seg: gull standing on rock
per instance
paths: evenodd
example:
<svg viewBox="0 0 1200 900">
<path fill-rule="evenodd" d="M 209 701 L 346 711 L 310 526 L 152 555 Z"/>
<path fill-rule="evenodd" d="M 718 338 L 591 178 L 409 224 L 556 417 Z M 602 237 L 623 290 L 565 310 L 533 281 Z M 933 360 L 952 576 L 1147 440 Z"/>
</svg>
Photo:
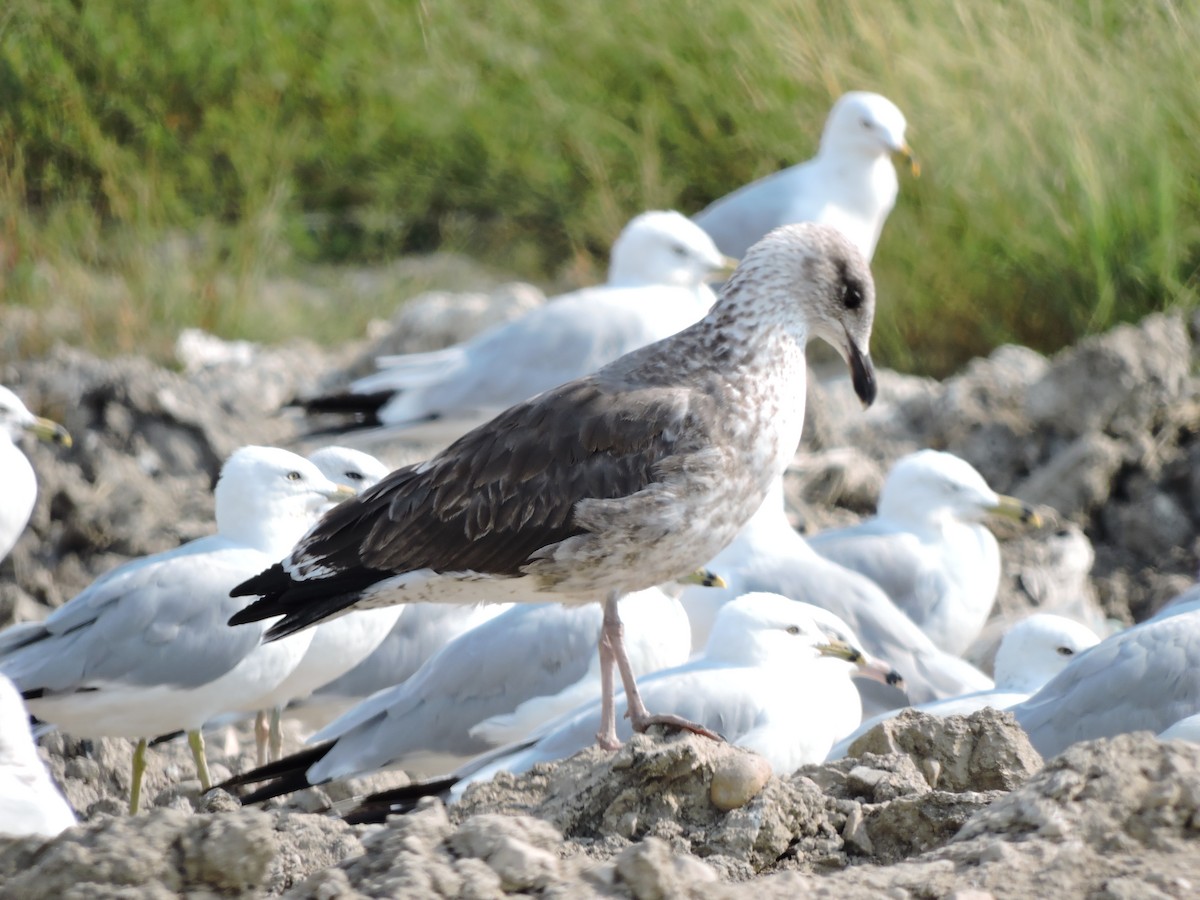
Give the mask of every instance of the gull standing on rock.
<svg viewBox="0 0 1200 900">
<path fill-rule="evenodd" d="M 37 495 L 36 475 L 28 459 L 15 442 L 22 432 L 28 432 L 42 439 L 71 446 L 70 434 L 59 424 L 33 415 L 10 389 L 0 386 L 0 562 L 6 557 L 21 535 L 29 520 Z"/>
<path fill-rule="evenodd" d="M 964 653 L 985 625 L 994 604 L 1000 577 L 1000 551 L 994 535 L 979 521 L 989 514 L 1008 517 L 1037 526 L 1041 521 L 1028 505 L 1014 498 L 996 494 L 972 465 L 951 453 L 923 450 L 900 459 L 891 469 L 882 488 L 876 516 L 848 528 L 826 531 L 809 537 L 809 545 L 822 556 L 871 579 L 942 649 L 957 656 Z"/>
<path fill-rule="evenodd" d="M 721 255 L 709 236 L 677 211 L 650 211 L 633 218 L 613 245 L 607 283 L 554 298 L 518 320 L 492 328 L 464 343 L 443 350 L 379 358 L 380 371 L 353 383 L 347 392 L 313 398 L 300 404 L 310 413 L 346 413 L 356 418 L 348 428 L 384 426 L 379 435 L 448 441 L 513 404 L 595 370 L 626 353 L 680 331 L 704 316 L 716 298 L 705 279 L 731 271 L 734 262 Z"/>
<path fill-rule="evenodd" d="M 868 347 L 875 301 L 871 273 L 855 245 L 830 226 L 800 225 L 777 229 L 751 249 L 708 314 L 690 329 L 624 356 L 595 373 L 522 402 L 474 430 L 425 463 L 398 469 L 373 488 L 329 512 L 282 561 L 237 588 L 236 594 L 263 597 L 229 620 L 235 625 L 283 616 L 267 630 L 268 639 L 282 637 L 350 609 L 417 601 L 461 603 L 518 601 L 605 602 L 604 625 L 600 642 L 603 710 L 599 741 L 608 748 L 617 746 L 612 669 L 620 671 L 634 728 L 642 730 L 655 722 L 686 724 L 667 716 L 652 716 L 642 703 L 623 644 L 617 604 L 620 596 L 693 573 L 727 544 L 757 509 L 798 448 L 804 418 L 807 341 L 816 336 L 828 341 L 848 361 L 856 394 L 867 405 L 877 389 Z"/>
<path fill-rule="evenodd" d="M 0 670 L 16 684 L 34 715 L 76 737 L 119 737 L 139 739 L 134 755 L 130 810 L 137 812 L 147 738 L 179 730 L 186 730 L 203 790 L 210 782 L 200 727 L 227 712 L 253 712 L 264 707 L 261 698 L 287 676 L 304 654 L 313 633 L 270 644 L 261 643 L 263 625 L 232 631 L 222 624 L 242 604 L 230 598 L 231 588 L 284 552 L 304 533 L 331 498 L 353 493 L 329 481 L 306 459 L 277 448 L 243 447 L 226 460 L 215 490 L 217 533 L 164 552 L 128 562 L 104 575 L 37 625 L 22 624 L 0 633 Z"/>
<path fill-rule="evenodd" d="M 889 100 L 879 94 L 855 91 L 846 93 L 835 103 L 826 122 L 816 157 L 758 180 L 716 200 L 692 219 L 711 236 L 722 251 L 737 257 L 774 227 L 800 222 L 816 222 L 835 226 L 852 239 L 867 260 L 871 259 L 885 220 L 895 204 L 899 183 L 890 157 L 897 152 L 908 159 L 915 176 L 920 170 L 905 139 L 906 121 L 901 111 Z"/>
</svg>

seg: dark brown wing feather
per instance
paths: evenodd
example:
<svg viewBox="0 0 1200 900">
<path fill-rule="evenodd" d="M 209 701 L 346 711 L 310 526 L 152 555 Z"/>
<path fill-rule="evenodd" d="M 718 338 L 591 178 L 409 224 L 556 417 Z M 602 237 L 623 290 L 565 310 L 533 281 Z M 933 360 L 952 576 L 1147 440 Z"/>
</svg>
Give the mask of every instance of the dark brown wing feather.
<svg viewBox="0 0 1200 900">
<path fill-rule="evenodd" d="M 583 532 L 572 516 L 576 503 L 583 498 L 613 499 L 635 493 L 653 482 L 661 461 L 706 444 L 701 423 L 710 411 L 696 408 L 712 399 L 679 387 L 653 387 L 631 390 L 619 381 L 593 376 L 569 383 L 516 406 L 467 434 L 427 463 L 396 470 L 371 489 L 331 510 L 298 546 L 283 567 L 297 577 L 275 568 L 237 588 L 237 593 L 264 593 L 264 598 L 237 615 L 236 621 L 252 621 L 282 613 L 295 614 L 320 596 L 326 615 L 353 603 L 360 591 L 378 581 L 406 571 L 473 572 L 504 576 L 517 576 L 536 550 Z M 304 572 L 315 569 L 314 577 L 305 579 Z M 339 597 L 330 611 L 330 597 Z"/>
</svg>

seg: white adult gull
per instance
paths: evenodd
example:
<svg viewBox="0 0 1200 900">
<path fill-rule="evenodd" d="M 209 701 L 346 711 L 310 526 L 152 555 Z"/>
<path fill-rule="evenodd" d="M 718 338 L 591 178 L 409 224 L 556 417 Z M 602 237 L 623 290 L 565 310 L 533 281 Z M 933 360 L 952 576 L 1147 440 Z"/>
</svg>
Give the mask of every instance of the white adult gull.
<svg viewBox="0 0 1200 900">
<path fill-rule="evenodd" d="M 64 427 L 50 420 L 33 415 L 10 389 L 0 385 L 0 562 L 6 557 L 25 529 L 33 509 L 37 493 L 36 475 L 28 459 L 16 443 L 22 433 L 30 433 L 39 438 L 70 446 L 71 437 Z"/>
<path fill-rule="evenodd" d="M 957 656 L 965 652 L 985 624 L 993 606 L 1000 580 L 1000 554 L 997 540 L 980 521 L 987 515 L 1005 516 L 1037 525 L 1038 515 L 1023 501 L 997 494 L 968 462 L 950 453 L 924 449 L 900 459 L 889 472 L 882 489 L 876 516 L 848 528 L 826 531 L 809 537 L 809 544 L 820 555 L 870 578 L 942 649 Z"/>
<path fill-rule="evenodd" d="M 307 530 L 331 498 L 351 492 L 327 480 L 310 461 L 277 448 L 244 447 L 227 459 L 215 490 L 217 533 L 168 551 L 132 561 L 110 571 L 34 627 L 22 625 L 0 634 L 0 670 L 17 684 L 34 716 L 78 737 L 122 737 L 139 739 L 133 762 L 131 811 L 137 810 L 147 737 L 186 730 L 203 789 L 210 785 L 200 728 L 208 721 L 226 712 L 252 712 L 263 707 L 261 697 L 282 681 L 303 656 L 312 632 L 281 642 L 262 644 L 263 625 L 232 631 L 222 624 L 242 603 L 229 597 L 231 588 L 285 551 Z"/>
<path fill-rule="evenodd" d="M 706 645 L 720 607 L 743 592 L 761 591 L 776 593 L 828 610 L 844 620 L 866 652 L 887 661 L 904 677 L 906 694 L 858 681 L 866 709 L 872 713 L 908 702 L 924 702 L 992 687 L 992 681 L 972 665 L 940 649 L 869 579 L 818 555 L 788 522 L 785 510 L 782 480 L 774 482 L 762 506 L 728 546 L 708 564 L 729 583 L 725 590 L 685 590 L 681 599 L 691 621 L 694 649 Z"/>
<path fill-rule="evenodd" d="M 313 629 L 311 640 L 302 658 L 287 676 L 261 699 L 264 707 L 271 710 L 269 727 L 265 728 L 262 715 L 256 723 L 259 765 L 280 757 L 282 748 L 281 707 L 291 701 L 309 696 L 314 690 L 344 674 L 372 653 L 384 639 L 399 617 L 403 606 L 361 611 L 326 622 Z M 348 493 L 356 493 L 379 482 L 390 471 L 382 462 L 367 453 L 347 447 L 327 446 L 310 453 L 308 458 L 328 480 L 346 488 Z M 340 493 L 335 500 L 346 499 Z"/>
<path fill-rule="evenodd" d="M 904 115 L 890 100 L 876 93 L 855 91 L 844 94 L 831 108 L 815 158 L 759 179 L 717 200 L 693 217 L 725 253 L 738 256 L 770 230 L 786 223 L 815 222 L 836 226 L 851 238 L 869 262 L 872 256 L 886 218 L 894 206 L 899 182 L 890 157 L 898 152 L 909 160 L 914 176 L 920 171 L 905 140 L 906 123 Z"/>
<path fill-rule="evenodd" d="M 17 691 L 10 680 L 0 675 L 0 836 L 17 837 L 32 835 L 50 838 L 76 823 L 74 813 L 51 778 L 38 754 L 30 729 L 28 715 Z"/>
<path fill-rule="evenodd" d="M 406 681 L 365 700 L 312 738 L 321 745 L 231 779 L 228 786 L 271 781 L 244 799 L 249 804 L 314 784 L 396 768 L 421 777 L 441 775 L 494 747 L 524 737 L 557 715 L 599 695 L 600 687 L 595 648 L 603 622 L 602 610 L 596 604 L 565 606 L 555 603 L 519 604 L 449 643 Z M 689 654 L 688 623 L 680 602 L 656 587 L 622 597 L 620 605 L 631 664 L 638 676 L 683 663 Z"/>
<path fill-rule="evenodd" d="M 650 211 L 633 218 L 613 245 L 607 283 L 559 296 L 517 320 L 492 328 L 461 344 L 437 351 L 379 358 L 380 371 L 355 382 L 345 391 L 301 402 L 307 412 L 348 414 L 355 418 L 349 427 L 384 426 L 380 433 L 413 439 L 449 441 L 513 404 L 595 370 L 626 353 L 680 331 L 704 316 L 716 298 L 705 279 L 731 271 L 733 261 L 722 256 L 706 233 L 676 211 Z"/>
<path fill-rule="evenodd" d="M 605 602 L 601 643 L 603 715 L 599 739 L 604 746 L 617 746 L 612 684 L 613 665 L 621 673 L 634 726 L 641 731 L 654 721 L 684 724 L 668 716 L 652 716 L 641 701 L 622 641 L 617 602 L 621 596 L 694 572 L 733 538 L 795 454 L 803 422 L 807 341 L 818 336 L 832 344 L 849 363 L 856 392 L 865 404 L 875 399 L 874 370 L 867 351 L 874 308 L 874 288 L 868 266 L 850 241 L 829 226 L 799 225 L 776 230 L 751 249 L 706 317 L 685 331 L 627 355 L 598 371 L 514 406 L 424 463 L 396 470 L 378 485 L 329 512 L 283 561 L 237 588 L 238 594 L 263 596 L 230 620 L 233 625 L 282 616 L 266 633 L 279 638 L 347 610 L 405 602 Z"/>
<path fill-rule="evenodd" d="M 1180 720 L 1200 712 L 1200 611 L 1195 610 L 1141 623 L 1109 637 L 1077 657 L 1033 696 L 1010 709 L 1040 754 L 1048 759 L 1076 742 L 1141 730 L 1159 733 Z"/>
<path fill-rule="evenodd" d="M 849 677 L 869 660 L 860 650 L 841 641 L 812 615 L 813 608 L 776 595 L 753 592 L 722 606 L 709 644 L 700 656 L 678 667 L 659 671 L 642 680 L 647 698 L 662 706 L 677 709 L 736 744 L 761 754 L 781 778 L 802 765 L 822 761 L 834 742 L 855 728 L 862 717 L 857 693 Z M 487 780 L 502 770 L 519 775 L 538 763 L 562 759 L 588 747 L 597 710 L 594 703 L 569 712 L 546 725 L 533 740 L 489 753 L 460 768 L 452 777 L 432 783 L 438 790 L 453 786 L 455 796 L 472 783 Z M 393 797 L 411 798 L 420 785 L 368 797 L 350 817 L 352 821 L 382 820 Z M 632 726 L 622 717 L 621 732 L 627 737 Z"/>
<path fill-rule="evenodd" d="M 345 674 L 315 690 L 311 695 L 289 705 L 285 713 L 311 731 L 321 729 L 366 698 L 379 691 L 399 685 L 414 675 L 427 660 L 456 638 L 506 612 L 512 604 L 486 604 L 459 606 L 428 603 L 415 603 L 401 607 L 404 611 L 375 650 Z"/>
<path fill-rule="evenodd" d="M 915 705 L 917 710 L 939 716 L 968 715 L 986 707 L 1005 710 L 1027 699 L 1067 666 L 1076 656 L 1099 642 L 1099 637 L 1085 625 L 1059 615 L 1036 613 L 1016 622 L 1002 637 L 994 662 L 995 687 L 990 690 L 971 692 L 961 696 Z M 880 722 L 899 714 L 901 710 L 896 709 L 872 717 L 864 721 L 857 730 L 834 747 L 829 758 L 836 759 L 846 755 L 852 743 Z"/>
</svg>

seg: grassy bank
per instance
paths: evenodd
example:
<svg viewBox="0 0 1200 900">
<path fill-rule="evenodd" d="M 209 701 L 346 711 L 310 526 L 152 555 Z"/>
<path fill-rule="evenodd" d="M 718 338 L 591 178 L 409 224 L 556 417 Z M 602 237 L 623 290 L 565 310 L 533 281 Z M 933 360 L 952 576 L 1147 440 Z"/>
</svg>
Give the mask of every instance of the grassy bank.
<svg viewBox="0 0 1200 900">
<path fill-rule="evenodd" d="M 48 0 L 13 0 L 0 14 L 0 276 L 5 304 L 33 311 L 32 351 L 74 320 L 70 337 L 109 351 L 166 347 L 177 328 L 195 323 L 227 336 L 262 338 L 284 331 L 347 338 L 396 301 L 311 304 L 283 315 L 263 298 L 271 280 L 435 249 L 459 250 L 534 280 L 601 267 L 609 241 L 627 218 L 645 207 L 675 207 L 689 213 L 739 184 L 811 155 L 831 99 L 850 87 L 880 90 L 904 108 L 926 175 L 907 179 L 874 261 L 881 299 L 875 344 L 880 361 L 939 374 L 1005 340 L 1051 350 L 1080 335 L 1173 303 L 1192 302 L 1200 256 L 1200 65 L 1200 5 L 1020 0 L 1001 5 L 944 1 L 829 4 L 702 2 L 650 5 L 611 0 L 378 3 L 348 2 L 81 4 Z"/>
</svg>

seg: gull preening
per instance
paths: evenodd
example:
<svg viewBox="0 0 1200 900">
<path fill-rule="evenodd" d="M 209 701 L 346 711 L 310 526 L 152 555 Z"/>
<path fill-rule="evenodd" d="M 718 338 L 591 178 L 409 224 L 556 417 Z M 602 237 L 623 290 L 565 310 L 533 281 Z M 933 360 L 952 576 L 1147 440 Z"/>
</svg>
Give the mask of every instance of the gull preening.
<svg viewBox="0 0 1200 900">
<path fill-rule="evenodd" d="M 906 119 L 895 103 L 878 94 L 856 91 L 844 94 L 834 105 L 826 122 L 817 154 L 810 160 L 759 179 L 717 200 L 692 218 L 711 236 L 722 252 L 738 257 L 774 227 L 800 222 L 815 222 L 836 226 L 851 239 L 869 262 L 887 217 L 894 206 L 898 190 L 897 174 L 890 157 L 899 153 L 908 159 L 915 175 L 919 170 L 905 139 Z"/>
<path fill-rule="evenodd" d="M 284 560 L 238 587 L 237 594 L 262 597 L 230 620 L 235 625 L 282 616 L 267 631 L 268 638 L 280 638 L 352 609 L 416 601 L 463 603 L 516 601 L 603 602 L 606 606 L 600 646 L 604 712 L 598 739 L 606 746 L 617 746 L 612 684 L 614 666 L 623 680 L 633 723 L 639 730 L 658 720 L 687 725 L 667 716 L 652 716 L 642 702 L 622 643 L 618 598 L 697 570 L 727 544 L 757 509 L 796 451 L 804 422 L 807 341 L 818 336 L 831 344 L 849 364 L 856 393 L 868 405 L 877 390 L 868 347 L 874 308 L 874 286 L 867 264 L 852 243 L 833 227 L 807 224 L 780 228 L 752 247 L 709 313 L 694 326 L 513 407 L 422 464 L 398 469 L 373 488 L 327 513 Z"/>
</svg>

